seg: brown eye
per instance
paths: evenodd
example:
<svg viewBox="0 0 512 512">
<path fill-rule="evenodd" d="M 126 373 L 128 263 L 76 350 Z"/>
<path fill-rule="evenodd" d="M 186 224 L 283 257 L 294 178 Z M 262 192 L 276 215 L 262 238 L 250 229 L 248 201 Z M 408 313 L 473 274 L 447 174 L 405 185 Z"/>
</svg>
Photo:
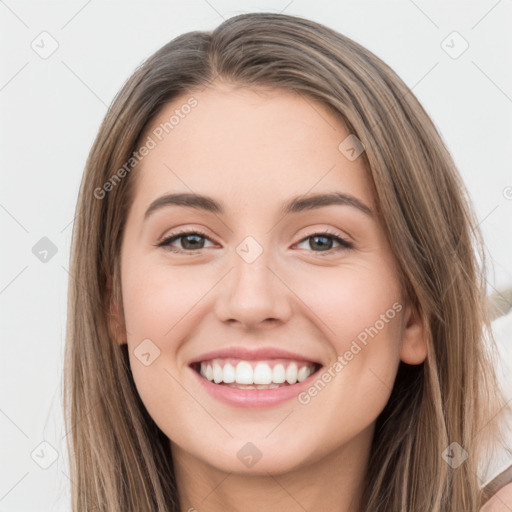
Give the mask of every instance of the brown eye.
<svg viewBox="0 0 512 512">
<path fill-rule="evenodd" d="M 323 233 L 316 233 L 305 238 L 299 243 L 302 243 L 309 240 L 308 248 L 314 252 L 320 252 L 331 253 L 340 250 L 353 248 L 353 244 L 341 237 L 333 233 L 325 232 Z M 338 243 L 339 246 L 333 248 L 333 244 Z"/>
<path fill-rule="evenodd" d="M 334 241 L 332 237 L 327 236 L 323 235 L 316 235 L 309 237 L 309 244 L 311 249 L 319 248 L 321 250 L 330 250 L 332 247 Z"/>
<path fill-rule="evenodd" d="M 195 231 L 190 231 L 188 232 L 182 232 L 170 235 L 156 245 L 159 247 L 164 247 L 174 252 L 190 252 L 204 248 L 205 240 L 210 240 L 205 234 Z M 173 243 L 178 240 L 181 240 L 180 247 L 173 246 Z"/>
</svg>

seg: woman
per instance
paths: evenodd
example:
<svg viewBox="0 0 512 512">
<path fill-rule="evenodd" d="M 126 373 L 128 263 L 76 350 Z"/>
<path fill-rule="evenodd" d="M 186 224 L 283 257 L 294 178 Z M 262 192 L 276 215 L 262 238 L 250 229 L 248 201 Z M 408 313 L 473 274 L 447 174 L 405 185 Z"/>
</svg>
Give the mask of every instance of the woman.
<svg viewBox="0 0 512 512">
<path fill-rule="evenodd" d="M 478 266 L 475 251 L 481 249 L 476 222 L 456 168 L 435 127 L 412 93 L 389 67 L 357 43 L 311 20 L 262 12 L 232 17 L 211 33 L 192 32 L 176 38 L 143 63 L 118 94 L 101 127 L 89 157 L 80 192 L 72 248 L 66 380 L 74 510 L 215 511 L 219 510 L 451 511 L 477 511 L 497 488 L 483 485 L 481 466 L 490 458 L 504 409 L 490 358 L 481 339 L 486 326 L 484 269 Z"/>
</svg>

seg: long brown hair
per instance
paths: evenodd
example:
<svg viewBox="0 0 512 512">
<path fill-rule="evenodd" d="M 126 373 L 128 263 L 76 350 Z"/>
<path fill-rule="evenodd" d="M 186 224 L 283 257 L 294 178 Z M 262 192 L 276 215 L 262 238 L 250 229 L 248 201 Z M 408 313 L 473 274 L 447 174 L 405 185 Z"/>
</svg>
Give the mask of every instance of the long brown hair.
<svg viewBox="0 0 512 512">
<path fill-rule="evenodd" d="M 71 254 L 64 399 L 70 460 L 73 511 L 180 511 L 169 442 L 148 414 L 137 393 L 131 373 L 126 346 L 115 343 L 116 330 L 112 320 L 112 298 L 120 299 L 119 263 L 124 224 L 132 198 L 136 165 L 131 160 L 148 126 L 163 106 L 181 94 L 204 88 L 217 79 L 245 87 L 260 86 L 292 90 L 328 106 L 366 148 L 362 155 L 373 186 L 377 207 L 400 270 L 406 294 L 421 315 L 428 332 L 428 357 L 422 365 L 410 366 L 401 362 L 390 399 L 377 421 L 361 511 L 384 512 L 478 511 L 482 496 L 478 468 L 491 433 L 489 421 L 501 404 L 491 359 L 481 338 L 488 325 L 485 306 L 485 260 L 477 224 L 458 172 L 436 128 L 412 92 L 390 68 L 367 49 L 335 31 L 310 20 L 282 14 L 254 13 L 231 17 L 212 32 L 190 32 L 177 37 L 145 61 L 128 80 L 114 100 L 102 124 L 87 161 L 78 199 Z M 454 441 L 468 453 L 466 461 L 453 468 L 442 455 Z"/>
</svg>

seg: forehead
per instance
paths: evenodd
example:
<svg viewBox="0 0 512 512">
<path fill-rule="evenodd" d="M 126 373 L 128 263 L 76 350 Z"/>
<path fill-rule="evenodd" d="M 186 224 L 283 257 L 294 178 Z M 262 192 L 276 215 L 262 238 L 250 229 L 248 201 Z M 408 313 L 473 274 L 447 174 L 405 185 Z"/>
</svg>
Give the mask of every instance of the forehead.
<svg viewBox="0 0 512 512">
<path fill-rule="evenodd" d="M 271 202 L 281 203 L 294 195 L 336 190 L 353 194 L 370 206 L 373 202 L 368 176 L 361 157 L 350 161 L 338 147 L 350 134 L 341 119 L 326 106 L 308 96 L 283 89 L 243 88 L 217 84 L 204 90 L 184 93 L 164 106 L 146 130 L 140 142 L 152 148 L 140 161 L 134 172 L 137 176 L 135 201 L 143 206 L 162 193 L 176 192 L 194 192 L 224 198 L 234 209 L 272 207 Z"/>
</svg>

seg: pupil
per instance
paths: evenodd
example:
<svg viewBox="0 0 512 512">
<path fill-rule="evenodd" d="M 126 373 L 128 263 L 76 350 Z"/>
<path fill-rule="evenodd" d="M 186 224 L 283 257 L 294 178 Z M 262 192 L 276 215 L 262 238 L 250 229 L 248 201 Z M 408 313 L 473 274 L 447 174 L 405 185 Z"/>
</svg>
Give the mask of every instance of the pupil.
<svg viewBox="0 0 512 512">
<path fill-rule="evenodd" d="M 314 245 L 323 250 L 331 248 L 332 244 L 332 239 L 329 237 L 316 235 L 310 238 L 315 241 L 312 244 L 310 240 L 310 247 L 314 249 Z M 183 247 L 191 249 L 196 249 L 202 238 L 202 236 L 198 235 L 188 235 L 183 238 L 184 242 Z M 190 239 L 195 240 L 190 243 Z"/>
<path fill-rule="evenodd" d="M 316 242 L 316 240 L 323 240 L 323 242 L 320 242 L 319 246 L 321 249 L 325 249 L 326 247 L 332 245 L 332 239 L 328 238 L 330 237 L 315 235 L 317 236 L 313 236 L 312 239 L 315 240 L 315 244 Z M 310 241 L 310 245 L 312 249 L 313 247 L 313 245 Z M 327 243 L 324 242 L 327 241 Z M 331 248 L 329 247 L 327 247 L 327 248 Z"/>
<path fill-rule="evenodd" d="M 191 246 L 187 247 L 188 244 L 190 239 L 195 239 L 196 243 L 199 239 L 203 238 L 199 235 L 188 235 L 183 238 L 183 240 L 186 242 L 182 245 L 186 248 L 193 249 L 197 249 L 197 244 L 192 243 Z"/>
</svg>

